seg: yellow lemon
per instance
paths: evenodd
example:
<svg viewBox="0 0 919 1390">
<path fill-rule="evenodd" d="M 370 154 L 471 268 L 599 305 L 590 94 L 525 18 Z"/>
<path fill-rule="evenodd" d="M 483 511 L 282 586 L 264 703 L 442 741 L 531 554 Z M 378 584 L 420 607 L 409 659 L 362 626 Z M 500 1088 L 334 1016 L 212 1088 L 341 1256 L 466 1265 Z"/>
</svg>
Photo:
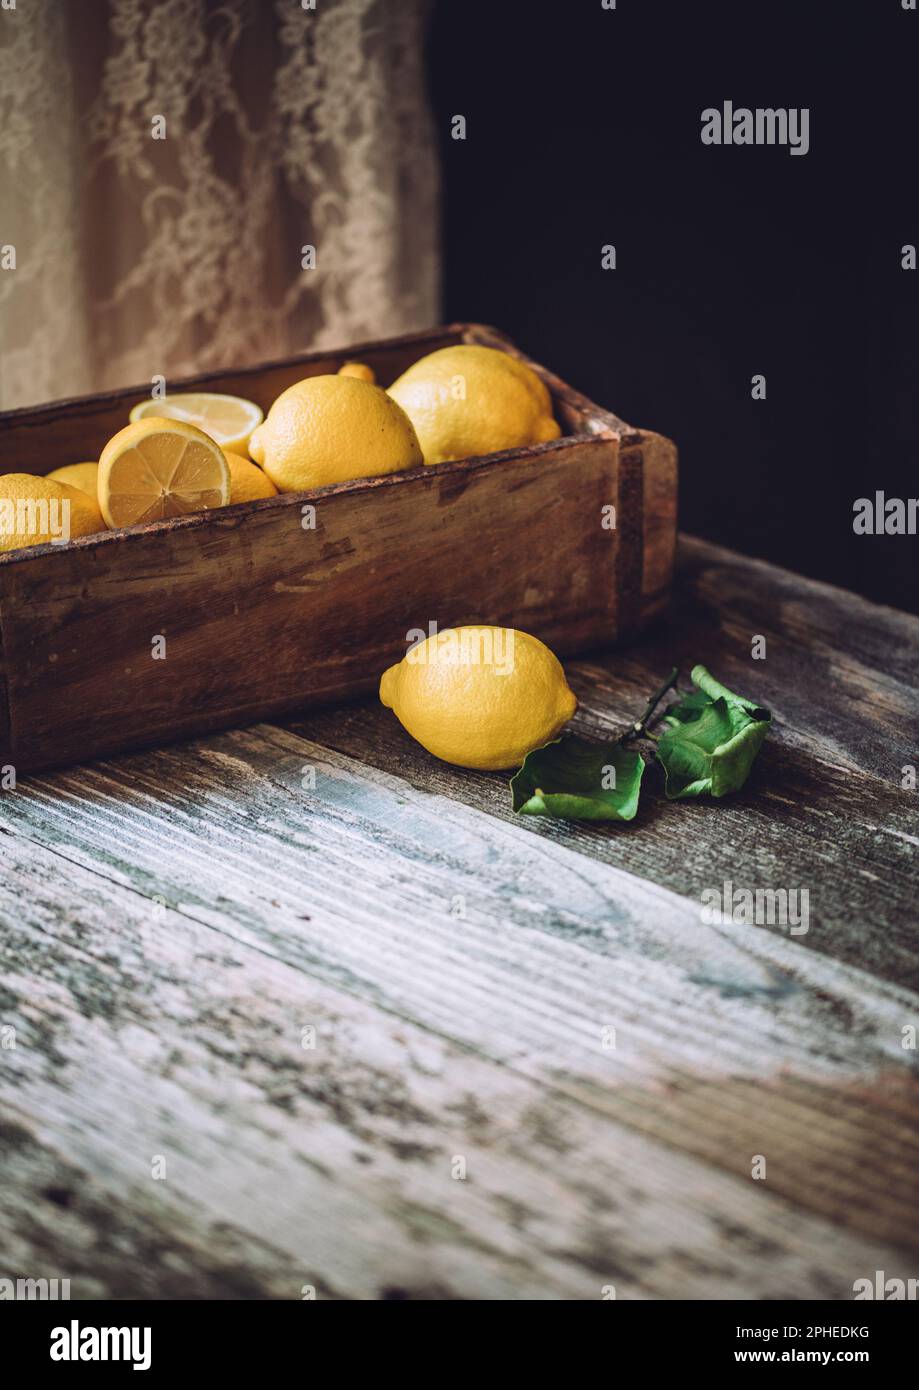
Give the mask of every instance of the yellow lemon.
<svg viewBox="0 0 919 1390">
<path fill-rule="evenodd" d="M 98 495 L 100 509 L 109 527 L 123 527 L 227 505 L 230 498 L 230 472 L 222 451 L 209 436 L 195 426 L 175 420 L 155 417 L 140 420 L 121 429 L 106 445 L 99 460 Z"/>
<path fill-rule="evenodd" d="M 366 364 L 354 361 L 348 361 L 339 368 L 338 375 L 343 376 L 348 376 L 368 382 L 372 384 L 376 382 L 376 376 L 372 368 Z"/>
<path fill-rule="evenodd" d="M 248 459 L 225 450 L 225 456 L 230 472 L 230 505 L 242 502 L 277 495 L 278 490 L 261 468 Z"/>
<path fill-rule="evenodd" d="M 73 487 L 79 488 L 87 493 L 95 500 L 97 495 L 98 462 L 84 462 L 65 466 L 55 469 L 46 476 L 50 479 L 62 481 Z"/>
<path fill-rule="evenodd" d="M 153 417 L 175 419 L 194 425 L 205 433 L 224 449 L 245 456 L 251 432 L 264 420 L 263 412 L 257 404 L 244 398 L 228 394 L 201 392 L 182 392 L 142 401 L 131 409 L 129 420 L 133 423 L 139 420 Z"/>
<path fill-rule="evenodd" d="M 322 375 L 299 381 L 282 393 L 272 405 L 263 424 L 251 435 L 250 454 L 282 492 L 300 491 L 342 481 L 390 473 L 422 464 L 422 458 L 415 432 L 405 413 L 381 388 L 352 376 Z"/>
<path fill-rule="evenodd" d="M 418 742 L 437 757 L 460 766 L 483 770 L 497 770 L 519 766 L 530 751 L 554 739 L 576 710 L 577 701 L 566 680 L 562 666 L 549 648 L 536 638 L 519 630 L 490 626 L 468 626 L 441 631 L 410 649 L 404 658 L 381 676 L 380 698 Z"/>
<path fill-rule="evenodd" d="M 389 393 L 405 411 L 415 428 L 427 465 L 550 441 L 562 433 L 552 413 L 551 397 L 544 383 L 528 366 L 503 351 L 476 345 L 458 345 L 440 349 L 418 360 L 389 387 Z"/>
<path fill-rule="evenodd" d="M 8 474 L 0 476 L 0 552 L 91 534 L 106 529 L 98 505 L 84 491 L 59 480 L 24 474 Z"/>
</svg>

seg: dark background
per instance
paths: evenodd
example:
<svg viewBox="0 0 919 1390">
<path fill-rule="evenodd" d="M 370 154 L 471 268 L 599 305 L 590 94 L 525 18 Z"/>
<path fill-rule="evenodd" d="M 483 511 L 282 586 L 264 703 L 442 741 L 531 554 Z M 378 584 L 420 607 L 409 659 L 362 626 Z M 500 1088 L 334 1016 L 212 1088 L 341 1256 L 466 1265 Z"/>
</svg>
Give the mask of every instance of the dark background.
<svg viewBox="0 0 919 1390">
<path fill-rule="evenodd" d="M 597 0 L 540 3 L 511 0 L 437 0 L 429 40 L 430 91 L 441 139 L 445 187 L 445 315 L 497 324 L 528 352 L 623 418 L 673 437 L 681 452 L 681 528 L 898 606 L 919 612 L 919 537 L 853 535 L 853 501 L 880 489 L 894 497 L 919 497 L 919 413 L 917 409 L 919 273 L 900 269 L 901 245 L 919 242 L 919 16 L 892 0 L 623 0 L 610 12 Z M 729 99 L 738 107 L 810 107 L 810 153 L 792 157 L 786 147 L 708 147 L 700 143 L 701 111 Z M 601 270 L 601 246 L 616 245 L 617 270 Z M 767 376 L 767 400 L 751 399 L 751 376 Z M 466 141 L 449 136 L 455 113 L 467 119 Z"/>
</svg>

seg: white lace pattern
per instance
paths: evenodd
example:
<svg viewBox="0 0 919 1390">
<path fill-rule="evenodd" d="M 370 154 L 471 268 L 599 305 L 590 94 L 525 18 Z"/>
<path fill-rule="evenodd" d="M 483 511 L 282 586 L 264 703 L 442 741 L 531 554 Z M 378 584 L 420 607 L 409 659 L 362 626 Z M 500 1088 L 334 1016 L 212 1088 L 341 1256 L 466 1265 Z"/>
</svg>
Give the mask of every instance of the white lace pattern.
<svg viewBox="0 0 919 1390">
<path fill-rule="evenodd" d="M 294 0 L 24 0 L 0 16 L 0 244 L 15 246 L 16 268 L 0 271 L 0 408 L 214 368 L 238 366 L 304 349 L 401 332 L 436 321 L 438 314 L 438 183 L 434 138 L 425 98 L 423 52 L 427 0 L 321 0 L 311 10 Z M 316 247 L 316 269 L 300 265 L 305 245 Z M 165 120 L 165 139 L 152 138 L 157 116 Z"/>
</svg>

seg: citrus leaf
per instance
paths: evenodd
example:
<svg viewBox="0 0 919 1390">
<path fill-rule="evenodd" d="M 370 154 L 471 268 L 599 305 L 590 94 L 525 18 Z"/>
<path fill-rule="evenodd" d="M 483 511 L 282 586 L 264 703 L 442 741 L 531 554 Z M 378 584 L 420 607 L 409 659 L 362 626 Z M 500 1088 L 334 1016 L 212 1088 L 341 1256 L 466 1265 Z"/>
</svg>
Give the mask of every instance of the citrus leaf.
<svg viewBox="0 0 919 1390">
<path fill-rule="evenodd" d="M 571 819 L 628 821 L 636 815 L 644 763 L 639 753 L 616 742 L 595 743 L 573 735 L 566 736 L 530 753 L 510 783 L 513 796 L 513 808 L 517 813 Z"/>
<path fill-rule="evenodd" d="M 707 794 L 719 797 L 742 788 L 771 724 L 769 711 L 727 689 L 714 679 L 703 666 L 696 666 L 690 675 L 698 688 L 667 710 L 663 723 L 667 726 L 658 738 L 656 752 L 665 772 L 665 791 L 668 799 L 682 799 Z"/>
</svg>

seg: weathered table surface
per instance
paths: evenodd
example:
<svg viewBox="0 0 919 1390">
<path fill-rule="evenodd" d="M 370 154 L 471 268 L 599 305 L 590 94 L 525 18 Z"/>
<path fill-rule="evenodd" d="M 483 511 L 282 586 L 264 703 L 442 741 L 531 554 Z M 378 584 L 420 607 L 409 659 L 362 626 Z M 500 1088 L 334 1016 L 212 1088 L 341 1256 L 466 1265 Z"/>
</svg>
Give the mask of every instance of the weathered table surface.
<svg viewBox="0 0 919 1390">
<path fill-rule="evenodd" d="M 703 661 L 726 683 L 774 709 L 777 724 L 743 793 L 723 803 L 666 804 L 657 771 L 648 771 L 640 814 L 630 826 L 589 826 L 513 816 L 505 779 L 437 764 L 374 702 L 34 778 L 0 797 L 2 956 L 0 1079 L 0 1274 L 70 1278 L 73 1297 L 299 1297 L 307 1285 L 321 1298 L 604 1298 L 792 1297 L 852 1298 L 856 1278 L 917 1274 L 917 1071 L 908 1031 L 919 1023 L 917 800 L 901 769 L 919 763 L 919 620 L 696 541 L 684 540 L 672 616 L 633 646 L 569 664 L 583 733 L 619 732 L 673 663 Z M 702 922 L 702 891 L 735 886 L 808 889 L 810 931 Z M 766 660 L 750 659 L 753 636 L 766 636 Z"/>
</svg>

